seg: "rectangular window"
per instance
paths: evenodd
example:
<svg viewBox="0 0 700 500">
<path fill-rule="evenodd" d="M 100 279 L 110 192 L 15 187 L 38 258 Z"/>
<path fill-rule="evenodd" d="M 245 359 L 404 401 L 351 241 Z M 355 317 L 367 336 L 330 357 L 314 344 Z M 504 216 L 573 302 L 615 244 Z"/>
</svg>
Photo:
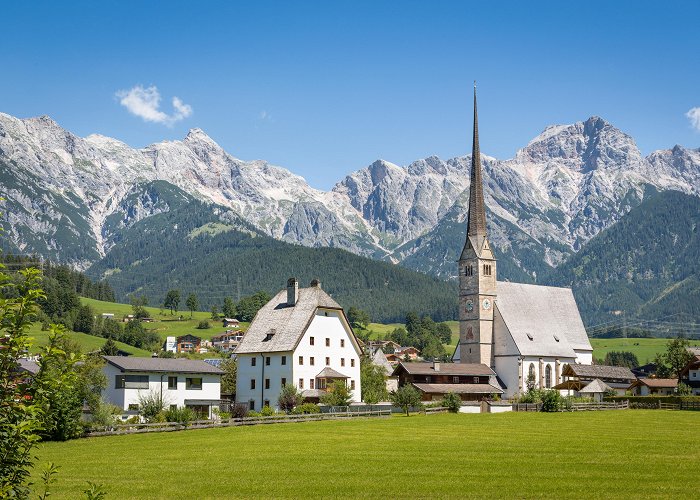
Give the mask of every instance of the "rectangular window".
<svg viewBox="0 0 700 500">
<path fill-rule="evenodd" d="M 351 360 L 351 367 L 355 367 L 355 360 L 353 357 Z"/>
<path fill-rule="evenodd" d="M 281 378 L 281 385 L 283 388 L 286 384 L 286 378 Z"/>
<path fill-rule="evenodd" d="M 271 356 L 270 358 L 269 356 L 265 358 L 265 362 L 266 366 L 269 366 L 271 362 Z"/>
<path fill-rule="evenodd" d="M 459 376 L 453 376 L 453 383 L 458 384 L 460 380 L 459 381 Z"/>
<path fill-rule="evenodd" d="M 341 339 L 340 342 L 340 346 L 341 348 L 345 347 L 345 339 Z"/>
<path fill-rule="evenodd" d="M 250 382 L 250 389 L 253 390 L 256 388 L 256 381 L 255 379 L 251 379 Z"/>
<path fill-rule="evenodd" d="M 249 409 L 250 411 L 254 411 L 255 407 L 255 403 L 254 400 L 249 400 Z"/>
<path fill-rule="evenodd" d="M 303 365 L 303 356 L 299 356 L 298 360 L 298 364 L 301 365 Z"/>
<path fill-rule="evenodd" d="M 128 405 L 128 410 L 131 411 L 138 411 L 139 409 L 139 405 L 137 404 L 133 404 L 133 403 Z"/>
<path fill-rule="evenodd" d="M 286 365 L 286 356 L 281 356 L 281 365 Z"/>
<path fill-rule="evenodd" d="M 329 366 L 330 364 L 330 358 L 328 357 L 325 358 L 326 366 Z"/>
<path fill-rule="evenodd" d="M 175 404 L 171 404 L 170 406 L 170 410 L 177 410 L 177 405 Z"/>
<path fill-rule="evenodd" d="M 310 340 L 310 344 L 311 346 L 315 345 L 315 339 L 312 335 L 309 340 Z"/>
<path fill-rule="evenodd" d="M 350 389 L 353 390 L 355 389 L 355 380 L 351 380 L 351 385 Z"/>
<path fill-rule="evenodd" d="M 186 390 L 201 390 L 202 388 L 202 380 L 201 376 L 196 378 L 186 378 Z"/>
<path fill-rule="evenodd" d="M 252 367 L 256 366 L 256 362 L 257 358 L 254 356 L 255 357 L 251 357 L 251 365 Z"/>
<path fill-rule="evenodd" d="M 303 378 L 299 378 L 299 384 L 298 382 L 299 388 L 299 389 L 303 389 L 304 387 L 304 383 Z"/>
<path fill-rule="evenodd" d="M 168 379 L 168 389 L 171 390 L 175 390 L 177 389 L 177 385 L 178 379 L 176 376 L 169 376 Z"/>
<path fill-rule="evenodd" d="M 326 347 L 330 347 L 330 338 L 326 338 L 325 341 L 325 343 Z"/>
<path fill-rule="evenodd" d="M 477 384 L 481 382 L 480 381 L 479 377 L 473 377 L 473 383 Z"/>
<path fill-rule="evenodd" d="M 320 379 L 319 378 L 317 385 L 317 389 L 321 390 L 325 390 L 327 386 L 326 383 L 326 379 L 324 378 Z"/>
<path fill-rule="evenodd" d="M 271 379 L 267 378 L 265 380 L 265 389 L 270 389 L 270 380 Z"/>
<path fill-rule="evenodd" d="M 265 407 L 269 407 L 270 405 L 269 400 L 264 400 L 264 405 Z"/>
<path fill-rule="evenodd" d="M 149 389 L 149 380 L 148 375 L 117 375 L 115 378 L 115 389 Z"/>
<path fill-rule="evenodd" d="M 314 379 L 310 379 L 309 383 L 309 387 L 310 389 L 314 389 L 315 381 Z"/>
<path fill-rule="evenodd" d="M 431 383 L 431 376 L 426 376 L 425 379 L 426 383 Z"/>
<path fill-rule="evenodd" d="M 309 360 L 310 365 L 313 366 L 314 366 L 315 362 L 315 358 L 314 357 L 310 357 Z"/>
<path fill-rule="evenodd" d="M 345 365 L 345 358 L 341 358 L 341 367 L 344 367 Z"/>
</svg>

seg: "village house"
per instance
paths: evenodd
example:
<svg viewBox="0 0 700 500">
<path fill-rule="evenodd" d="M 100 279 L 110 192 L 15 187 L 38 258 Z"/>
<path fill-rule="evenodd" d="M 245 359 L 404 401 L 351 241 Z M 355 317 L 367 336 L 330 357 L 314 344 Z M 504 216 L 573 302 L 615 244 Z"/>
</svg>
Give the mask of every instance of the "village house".
<svg viewBox="0 0 700 500">
<path fill-rule="evenodd" d="M 619 395 L 625 395 L 631 384 L 637 380 L 629 368 L 625 367 L 601 365 L 584 365 L 572 364 L 566 366 L 561 373 L 565 380 L 553 388 L 570 393 L 573 391 L 574 395 L 578 395 L 581 390 L 596 379 L 602 381 Z"/>
<path fill-rule="evenodd" d="M 506 396 L 511 397 L 527 391 L 529 384 L 541 388 L 551 388 L 561 382 L 564 367 L 573 364 L 591 365 L 593 351 L 582 321 L 571 289 L 497 281 L 497 262 L 488 239 L 479 143 L 476 88 L 474 94 L 474 126 L 466 241 L 459 260 L 459 304 L 460 338 L 453 358 L 456 362 L 476 365 L 485 364 L 497 374 L 498 381 Z"/>
<path fill-rule="evenodd" d="M 448 393 L 455 393 L 464 401 L 474 401 L 502 394 L 503 390 L 497 386 L 496 373 L 486 365 L 480 364 L 426 362 L 400 362 L 393 372 L 393 376 L 398 377 L 398 387 L 411 384 L 422 393 L 422 401 L 441 400 Z"/>
<path fill-rule="evenodd" d="M 240 328 L 240 324 L 238 320 L 234 318 L 223 318 L 222 323 L 224 328 L 231 328 L 236 329 Z"/>
<path fill-rule="evenodd" d="M 592 398 L 596 402 L 602 402 L 605 395 L 613 391 L 613 389 L 604 382 L 596 378 L 581 389 L 578 393 L 579 396 Z"/>
<path fill-rule="evenodd" d="M 177 337 L 176 349 L 178 353 L 183 353 L 200 352 L 202 345 L 202 338 L 189 334 Z"/>
<path fill-rule="evenodd" d="M 635 396 L 644 396 L 653 395 L 666 396 L 675 394 L 678 384 L 678 379 L 648 378 L 642 378 L 633 382 L 629 388 Z"/>
<path fill-rule="evenodd" d="M 695 349 L 690 351 L 695 354 L 686 367 L 681 371 L 680 378 L 682 382 L 690 387 L 693 395 L 700 395 L 700 349 Z"/>
<path fill-rule="evenodd" d="M 382 368 L 384 372 L 387 393 L 398 389 L 398 377 L 393 374 L 394 370 L 394 366 L 388 361 L 387 357 L 381 349 L 376 349 L 372 358 L 372 363 Z"/>
<path fill-rule="evenodd" d="M 244 333 L 239 330 L 230 329 L 223 333 L 212 336 L 211 341 L 212 346 L 224 352 L 233 352 L 238 346 L 243 337 Z"/>
<path fill-rule="evenodd" d="M 360 364 L 361 348 L 341 306 L 322 290 L 319 280 L 313 280 L 308 288 L 299 288 L 297 279 L 289 278 L 286 290 L 281 291 L 259 310 L 236 350 L 238 362 L 236 401 L 245 404 L 252 410 L 259 410 L 264 406 L 277 407 L 280 390 L 286 384 L 294 384 L 309 401 L 317 401 L 333 381 L 340 381 L 347 384 L 353 401 L 361 401 Z"/>
<path fill-rule="evenodd" d="M 401 360 L 407 360 L 414 361 L 420 358 L 420 350 L 412 346 L 407 346 L 405 347 L 398 347 L 395 351 L 396 356 Z"/>
<path fill-rule="evenodd" d="M 166 407 L 174 408 L 187 407 L 192 409 L 203 418 L 211 418 L 213 408 L 219 408 L 221 377 L 224 373 L 221 369 L 199 360 L 112 356 L 102 356 L 106 362 L 103 371 L 107 379 L 107 388 L 102 392 L 106 401 L 121 408 L 126 415 L 138 415 L 140 398 L 154 394 L 162 399 Z"/>
</svg>

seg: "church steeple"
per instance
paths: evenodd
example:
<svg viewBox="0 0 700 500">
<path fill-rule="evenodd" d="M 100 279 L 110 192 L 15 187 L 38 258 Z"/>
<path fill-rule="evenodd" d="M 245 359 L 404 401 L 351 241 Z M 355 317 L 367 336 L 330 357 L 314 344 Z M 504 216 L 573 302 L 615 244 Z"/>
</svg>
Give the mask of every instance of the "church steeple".
<svg viewBox="0 0 700 500">
<path fill-rule="evenodd" d="M 467 232 L 468 236 L 486 236 L 486 224 L 481 167 L 478 125 L 476 82 L 474 84 L 474 106 L 473 141 L 471 163 L 470 188 L 469 213 Z"/>
<path fill-rule="evenodd" d="M 470 196 L 469 200 L 466 242 L 458 263 L 459 276 L 460 362 L 465 363 L 482 363 L 493 367 L 495 362 L 493 355 L 493 309 L 496 296 L 496 260 L 488 241 L 487 234 L 479 140 L 476 89 L 476 83 L 474 89 L 474 108 L 473 141 L 470 180 Z"/>
</svg>

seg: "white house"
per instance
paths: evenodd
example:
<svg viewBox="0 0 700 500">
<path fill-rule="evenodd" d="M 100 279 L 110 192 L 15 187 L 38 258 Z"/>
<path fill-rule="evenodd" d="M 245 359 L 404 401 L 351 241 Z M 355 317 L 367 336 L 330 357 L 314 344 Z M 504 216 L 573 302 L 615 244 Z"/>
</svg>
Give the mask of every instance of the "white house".
<svg viewBox="0 0 700 500">
<path fill-rule="evenodd" d="M 259 310 L 236 351 L 238 362 L 236 400 L 247 405 L 251 410 L 260 410 L 265 404 L 276 408 L 281 387 L 288 383 L 295 385 L 309 401 L 317 401 L 334 380 L 344 380 L 350 390 L 353 401 L 361 401 L 360 362 L 361 348 L 341 306 L 322 290 L 319 280 L 313 280 L 309 288 L 299 288 L 297 279 L 289 278 L 286 290 L 281 291 Z"/>
<path fill-rule="evenodd" d="M 103 356 L 106 362 L 103 370 L 107 378 L 107 387 L 103 392 L 105 400 L 123 409 L 126 414 L 137 414 L 139 409 L 139 398 L 151 394 L 159 395 L 168 407 L 189 407 L 205 418 L 211 418 L 213 407 L 218 407 L 220 399 L 221 376 L 224 372 L 211 364 L 198 360 L 112 356 Z"/>
</svg>

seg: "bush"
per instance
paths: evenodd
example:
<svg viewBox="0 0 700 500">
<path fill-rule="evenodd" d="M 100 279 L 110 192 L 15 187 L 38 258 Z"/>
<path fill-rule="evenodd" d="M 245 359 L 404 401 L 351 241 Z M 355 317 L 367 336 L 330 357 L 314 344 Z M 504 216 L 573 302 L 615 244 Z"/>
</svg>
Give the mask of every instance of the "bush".
<svg viewBox="0 0 700 500">
<path fill-rule="evenodd" d="M 280 392 L 278 399 L 278 405 L 281 410 L 287 413 L 291 413 L 296 406 L 303 404 L 304 398 L 301 392 L 292 384 L 285 384 Z"/>
<path fill-rule="evenodd" d="M 259 414 L 264 417 L 270 416 L 272 416 L 276 413 L 275 412 L 272 407 L 268 406 L 264 406 Z"/>
<path fill-rule="evenodd" d="M 554 390 L 548 390 L 544 392 L 542 399 L 542 407 L 541 411 L 546 412 L 556 412 L 562 409 L 564 403 L 564 399 L 558 391 Z"/>
<path fill-rule="evenodd" d="M 202 321 L 201 320 L 196 328 L 199 329 L 207 329 L 211 328 L 209 321 L 205 320 Z"/>
<path fill-rule="evenodd" d="M 248 416 L 253 416 L 249 412 L 247 405 L 243 404 L 234 404 L 231 410 L 232 410 L 231 414 L 232 418 L 244 418 Z"/>
<path fill-rule="evenodd" d="M 294 414 L 316 414 L 320 413 L 320 409 L 318 405 L 313 403 L 304 403 L 294 408 L 292 412 Z"/>
<path fill-rule="evenodd" d="M 460 396 L 452 392 L 448 392 L 444 397 L 442 401 L 442 406 L 447 407 L 450 412 L 454 413 L 458 413 L 461 406 L 461 400 Z"/>
<path fill-rule="evenodd" d="M 261 413 L 256 411 L 248 411 L 247 416 L 250 417 L 260 417 L 261 415 Z"/>
<path fill-rule="evenodd" d="M 164 414 L 166 421 L 171 422 L 176 422 L 182 424 L 186 426 L 197 418 L 196 414 L 191 408 L 183 407 L 173 408 L 167 410 Z"/>
</svg>

